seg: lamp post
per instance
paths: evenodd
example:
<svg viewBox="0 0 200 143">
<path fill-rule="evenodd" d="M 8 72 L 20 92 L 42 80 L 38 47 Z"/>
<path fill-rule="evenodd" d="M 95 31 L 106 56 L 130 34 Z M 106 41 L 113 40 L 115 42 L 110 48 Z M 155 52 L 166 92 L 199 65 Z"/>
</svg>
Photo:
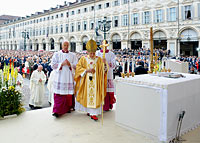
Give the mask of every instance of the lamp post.
<svg viewBox="0 0 200 143">
<path fill-rule="evenodd" d="M 24 39 L 24 49 L 22 50 L 26 51 L 26 39 L 29 39 L 29 32 L 26 32 L 26 30 L 22 32 L 22 36 Z"/>
<path fill-rule="evenodd" d="M 105 18 L 101 21 L 98 21 L 99 26 L 98 30 L 99 28 L 104 34 L 104 40 L 106 40 L 106 32 L 108 32 L 111 28 L 111 23 L 112 21 L 111 20 L 107 20 L 107 17 L 103 17 Z"/>
<path fill-rule="evenodd" d="M 178 24 L 177 30 L 178 30 L 177 35 L 178 39 L 177 37 L 177 48 L 178 46 L 176 56 L 180 56 L 180 41 L 181 39 L 179 34 L 180 26 L 179 16 L 180 4 L 179 0 L 178 1 L 177 5 L 178 3 L 177 17 L 178 15 L 177 19 L 178 21 L 177 25 Z"/>
</svg>

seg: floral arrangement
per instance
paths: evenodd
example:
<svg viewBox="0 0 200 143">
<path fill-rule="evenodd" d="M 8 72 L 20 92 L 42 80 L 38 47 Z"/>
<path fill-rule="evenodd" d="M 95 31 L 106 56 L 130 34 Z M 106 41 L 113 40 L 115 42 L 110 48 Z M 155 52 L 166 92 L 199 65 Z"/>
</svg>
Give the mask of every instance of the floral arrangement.
<svg viewBox="0 0 200 143">
<path fill-rule="evenodd" d="M 0 117 L 3 117 L 9 115 L 16 114 L 18 115 L 24 111 L 24 109 L 22 106 L 21 102 L 22 98 L 22 94 L 17 90 L 16 89 L 17 82 L 18 70 L 14 68 L 13 64 L 9 63 L 11 64 L 8 66 L 4 65 L 4 67 L 3 72 L 1 69 L 0 72 Z"/>
</svg>

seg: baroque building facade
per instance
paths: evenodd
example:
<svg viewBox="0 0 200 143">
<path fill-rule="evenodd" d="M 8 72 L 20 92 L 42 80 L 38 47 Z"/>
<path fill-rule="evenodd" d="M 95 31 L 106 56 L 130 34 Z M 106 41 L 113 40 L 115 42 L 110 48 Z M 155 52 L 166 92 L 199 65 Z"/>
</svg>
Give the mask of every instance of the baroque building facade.
<svg viewBox="0 0 200 143">
<path fill-rule="evenodd" d="M 106 15 L 107 20 L 111 20 L 111 28 L 109 32 L 107 32 L 106 37 L 110 44 L 109 49 L 123 49 L 128 48 L 133 49 L 137 49 L 141 47 L 146 48 L 150 48 L 150 27 L 153 27 L 154 43 L 154 48 L 170 49 L 172 55 L 180 56 L 181 55 L 198 55 L 197 49 L 200 45 L 200 0 L 78 0 L 73 3 L 66 3 L 42 12 L 37 12 L 28 16 L 18 18 L 0 25 L 0 49 L 19 50 L 44 50 L 55 51 L 60 50 L 63 41 L 70 41 L 70 50 L 79 52 L 85 49 L 86 42 L 92 38 L 96 40 L 99 45 L 103 38 L 103 34 L 100 30 L 96 31 L 99 26 L 99 21 L 103 20 Z"/>
</svg>

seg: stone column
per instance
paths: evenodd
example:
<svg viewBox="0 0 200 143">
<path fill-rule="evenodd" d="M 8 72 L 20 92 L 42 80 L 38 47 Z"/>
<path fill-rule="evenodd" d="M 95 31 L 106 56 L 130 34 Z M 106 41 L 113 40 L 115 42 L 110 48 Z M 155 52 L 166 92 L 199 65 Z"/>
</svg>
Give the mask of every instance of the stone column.
<svg viewBox="0 0 200 143">
<path fill-rule="evenodd" d="M 48 43 L 46 43 L 46 51 L 50 51 L 50 44 Z"/>
<path fill-rule="evenodd" d="M 15 49 L 19 50 L 20 47 L 19 44 L 16 44 L 17 48 Z"/>
<path fill-rule="evenodd" d="M 13 50 L 13 46 L 14 45 L 10 44 L 10 50 Z"/>
<path fill-rule="evenodd" d="M 10 44 L 7 44 L 7 49 L 10 50 Z"/>
<path fill-rule="evenodd" d="M 176 54 L 179 58 L 180 56 L 180 47 L 181 49 L 180 44 L 180 40 L 178 40 L 177 45 L 177 52 Z"/>
<path fill-rule="evenodd" d="M 113 48 L 113 42 L 111 40 L 109 43 L 109 50 L 112 50 Z"/>
<path fill-rule="evenodd" d="M 145 49 L 150 49 L 150 40 L 142 40 L 142 48 L 145 47 Z"/>
<path fill-rule="evenodd" d="M 128 42 L 127 40 L 122 40 L 121 43 L 121 49 L 124 50 L 122 49 L 127 49 L 128 47 L 127 48 Z"/>
<path fill-rule="evenodd" d="M 76 42 L 76 52 L 81 52 L 82 51 L 82 47 L 81 42 Z"/>
<path fill-rule="evenodd" d="M 171 51 L 170 55 L 172 56 L 175 56 L 176 54 L 176 40 L 167 40 L 167 50 L 170 50 Z"/>
<path fill-rule="evenodd" d="M 60 49 L 60 43 L 59 42 L 55 42 L 55 51 L 59 51 Z"/>
<path fill-rule="evenodd" d="M 32 43 L 32 50 L 35 51 L 36 49 L 36 44 L 34 43 Z"/>
<path fill-rule="evenodd" d="M 38 51 L 43 50 L 43 44 L 41 43 L 39 43 L 39 48 L 38 49 L 40 50 Z"/>
<path fill-rule="evenodd" d="M 199 38 L 198 49 L 198 57 L 200 57 L 200 40 Z"/>
<path fill-rule="evenodd" d="M 30 48 L 30 46 L 27 42 L 26 46 L 26 50 L 27 52 Z"/>
<path fill-rule="evenodd" d="M 128 44 L 128 48 L 131 49 L 131 41 L 129 41 Z"/>
</svg>

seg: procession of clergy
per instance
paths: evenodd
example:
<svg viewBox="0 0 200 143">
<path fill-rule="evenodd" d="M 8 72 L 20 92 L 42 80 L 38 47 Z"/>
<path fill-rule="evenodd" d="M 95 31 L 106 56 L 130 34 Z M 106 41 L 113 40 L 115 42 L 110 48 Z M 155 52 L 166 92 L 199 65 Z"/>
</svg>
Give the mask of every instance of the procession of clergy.
<svg viewBox="0 0 200 143">
<path fill-rule="evenodd" d="M 68 51 L 69 46 L 69 42 L 64 42 L 62 46 L 62 50 L 55 52 L 52 58 L 51 62 L 51 66 L 53 70 L 48 81 L 47 87 L 49 90 L 50 96 L 50 100 L 52 104 L 53 108 L 53 114 L 56 118 L 61 116 L 66 113 L 69 113 L 74 110 L 79 111 L 85 112 L 92 119 L 96 121 L 99 115 L 104 111 L 108 111 L 112 109 L 113 105 L 116 101 L 114 95 L 113 70 L 115 66 L 115 57 L 114 53 L 108 50 L 105 45 L 108 45 L 106 40 L 102 46 L 106 47 L 103 55 L 103 48 L 97 52 L 97 45 L 95 41 L 91 39 L 86 43 L 87 54 L 86 56 L 82 56 L 79 61 L 75 54 Z M 31 95 L 29 105 L 32 108 L 42 108 L 42 101 L 44 94 L 45 90 L 44 86 L 46 79 L 46 77 L 42 70 L 42 66 L 39 66 L 38 69 L 33 72 L 30 80 L 31 84 L 30 83 Z M 102 56 L 105 55 L 105 58 Z"/>
</svg>

